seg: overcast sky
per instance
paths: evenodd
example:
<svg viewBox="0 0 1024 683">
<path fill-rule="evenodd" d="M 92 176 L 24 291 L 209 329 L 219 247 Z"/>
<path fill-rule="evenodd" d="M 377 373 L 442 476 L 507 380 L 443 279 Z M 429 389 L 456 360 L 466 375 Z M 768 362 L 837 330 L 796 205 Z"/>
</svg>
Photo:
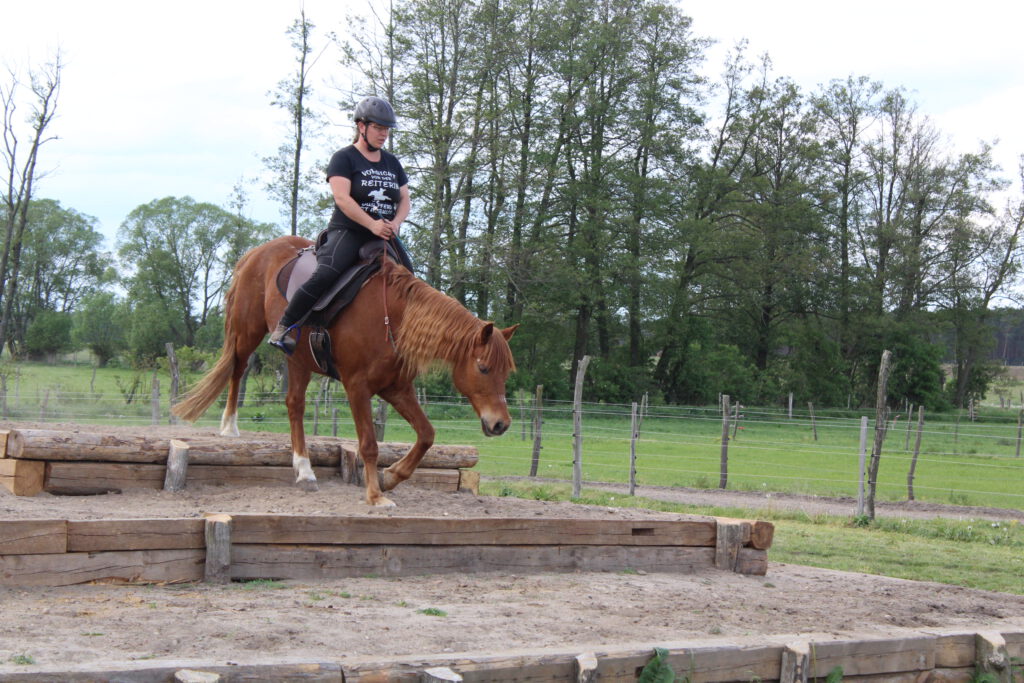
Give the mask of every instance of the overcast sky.
<svg viewBox="0 0 1024 683">
<path fill-rule="evenodd" d="M 59 45 L 66 61 L 57 119 L 51 130 L 61 138 L 46 145 L 39 166 L 49 174 L 39 183 L 36 196 L 58 199 L 65 206 L 98 218 L 111 249 L 119 224 L 134 207 L 171 194 L 226 205 L 237 182 L 248 183 L 251 218 L 281 224 L 278 208 L 257 198 L 263 189 L 252 181 L 262 170 L 261 157 L 271 154 L 285 136 L 282 114 L 270 106 L 268 94 L 292 69 L 294 53 L 284 32 L 299 14 L 300 0 L 179 0 L 173 3 L 109 0 L 0 0 L 0 64 L 18 67 L 45 62 Z M 1010 176 L 1024 147 L 1024 128 L 1019 124 L 1024 103 L 1024 51 L 1018 46 L 1020 26 L 1024 25 L 1024 4 L 1002 0 L 963 2 L 908 0 L 864 0 L 854 3 L 814 0 L 692 0 L 680 2 L 684 12 L 694 18 L 694 33 L 719 41 L 708 54 L 707 75 L 718 75 L 726 50 L 745 37 L 752 57 L 768 51 L 778 75 L 791 77 L 807 91 L 834 78 L 866 74 L 890 87 L 903 86 L 959 151 L 976 149 L 979 140 L 1001 140 L 996 156 Z M 304 0 L 307 15 L 320 31 L 343 31 L 346 12 L 367 7 L 358 0 Z M 316 69 L 345 83 L 334 53 L 327 53 Z M 320 86 L 323 101 L 336 102 L 338 93 Z M 350 113 L 337 111 L 335 123 L 345 123 Z M 349 135 L 349 128 L 337 128 L 339 141 Z"/>
</svg>

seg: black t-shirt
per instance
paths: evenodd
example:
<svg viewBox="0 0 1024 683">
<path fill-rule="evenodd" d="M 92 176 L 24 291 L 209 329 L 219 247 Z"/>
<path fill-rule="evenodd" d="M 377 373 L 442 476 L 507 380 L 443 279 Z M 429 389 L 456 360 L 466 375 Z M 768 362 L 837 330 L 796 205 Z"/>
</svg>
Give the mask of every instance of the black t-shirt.
<svg viewBox="0 0 1024 683">
<path fill-rule="evenodd" d="M 369 162 L 353 144 L 336 152 L 332 157 L 327 168 L 327 179 L 336 176 L 348 177 L 351 182 L 351 195 L 363 210 L 374 218 L 391 219 L 396 214 L 400 199 L 400 188 L 408 184 L 408 178 L 398 158 L 385 150 L 380 150 L 381 158 L 380 162 Z M 336 204 L 328 228 L 367 229 L 348 218 Z"/>
</svg>

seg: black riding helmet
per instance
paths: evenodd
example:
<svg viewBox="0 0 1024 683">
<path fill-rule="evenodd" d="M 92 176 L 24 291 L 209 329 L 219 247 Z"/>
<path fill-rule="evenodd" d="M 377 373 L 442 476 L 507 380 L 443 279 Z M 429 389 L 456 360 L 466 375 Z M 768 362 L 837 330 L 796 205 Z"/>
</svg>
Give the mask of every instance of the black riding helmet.
<svg viewBox="0 0 1024 683">
<path fill-rule="evenodd" d="M 390 128 L 397 128 L 397 121 L 394 111 L 390 103 L 381 97 L 371 96 L 362 100 L 356 107 L 354 111 L 354 120 L 357 122 L 370 122 Z"/>
</svg>

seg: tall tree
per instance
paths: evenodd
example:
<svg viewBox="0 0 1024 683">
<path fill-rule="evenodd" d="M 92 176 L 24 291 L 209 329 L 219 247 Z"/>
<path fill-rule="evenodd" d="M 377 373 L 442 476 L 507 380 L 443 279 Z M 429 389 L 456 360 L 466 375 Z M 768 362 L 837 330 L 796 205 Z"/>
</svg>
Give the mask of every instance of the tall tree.
<svg viewBox="0 0 1024 683">
<path fill-rule="evenodd" d="M 131 212 L 119 229 L 118 250 L 121 258 L 134 271 L 127 279 L 129 294 L 135 304 L 144 303 L 147 311 L 161 311 L 174 338 L 162 340 L 192 346 L 195 340 L 195 334 L 219 304 L 230 279 L 237 250 L 245 243 L 250 247 L 267 238 L 271 226 L 238 221 L 238 217 L 213 204 L 196 202 L 190 197 L 167 197 L 138 207 Z"/>
<path fill-rule="evenodd" d="M 40 69 L 29 71 L 29 109 L 27 138 L 24 137 L 15 115 L 20 103 L 20 79 L 13 69 L 9 71 L 10 81 L 0 84 L 0 102 L 3 106 L 3 138 L 4 186 L 0 190 L 3 212 L 3 249 L 0 255 L 0 352 L 7 343 L 14 301 L 18 291 L 23 239 L 28 221 L 28 209 L 34 195 L 40 149 L 47 142 L 54 139 L 49 130 L 57 109 L 63 66 L 61 55 L 59 51 L 52 61 Z M 20 147 L 23 139 L 27 139 L 27 153 L 22 157 Z"/>
<path fill-rule="evenodd" d="M 301 234 L 312 235 L 319 230 L 318 209 L 322 193 L 312 189 L 320 186 L 321 175 L 310 166 L 305 156 L 310 147 L 310 140 L 315 139 L 323 126 L 322 117 L 311 107 L 312 91 L 310 74 L 317 60 L 313 55 L 313 48 L 310 42 L 315 25 L 307 18 L 303 7 L 299 16 L 287 31 L 296 54 L 296 70 L 292 75 L 282 80 L 271 94 L 273 105 L 285 111 L 288 116 L 286 141 L 281 144 L 274 156 L 264 158 L 264 166 L 272 173 L 266 188 L 283 206 L 292 235 Z"/>
</svg>

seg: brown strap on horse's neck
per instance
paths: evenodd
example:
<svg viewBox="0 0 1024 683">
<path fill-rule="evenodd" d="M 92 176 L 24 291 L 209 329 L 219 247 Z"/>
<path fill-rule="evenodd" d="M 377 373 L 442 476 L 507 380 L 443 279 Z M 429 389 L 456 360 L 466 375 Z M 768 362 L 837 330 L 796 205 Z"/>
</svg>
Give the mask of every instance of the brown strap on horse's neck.
<svg viewBox="0 0 1024 683">
<path fill-rule="evenodd" d="M 394 351 L 397 353 L 397 347 L 394 335 L 390 323 L 387 299 L 387 290 L 386 273 L 384 272 L 387 256 L 387 249 L 382 250 L 381 259 L 381 271 L 383 299 L 384 312 L 385 340 L 389 341 Z"/>
</svg>

